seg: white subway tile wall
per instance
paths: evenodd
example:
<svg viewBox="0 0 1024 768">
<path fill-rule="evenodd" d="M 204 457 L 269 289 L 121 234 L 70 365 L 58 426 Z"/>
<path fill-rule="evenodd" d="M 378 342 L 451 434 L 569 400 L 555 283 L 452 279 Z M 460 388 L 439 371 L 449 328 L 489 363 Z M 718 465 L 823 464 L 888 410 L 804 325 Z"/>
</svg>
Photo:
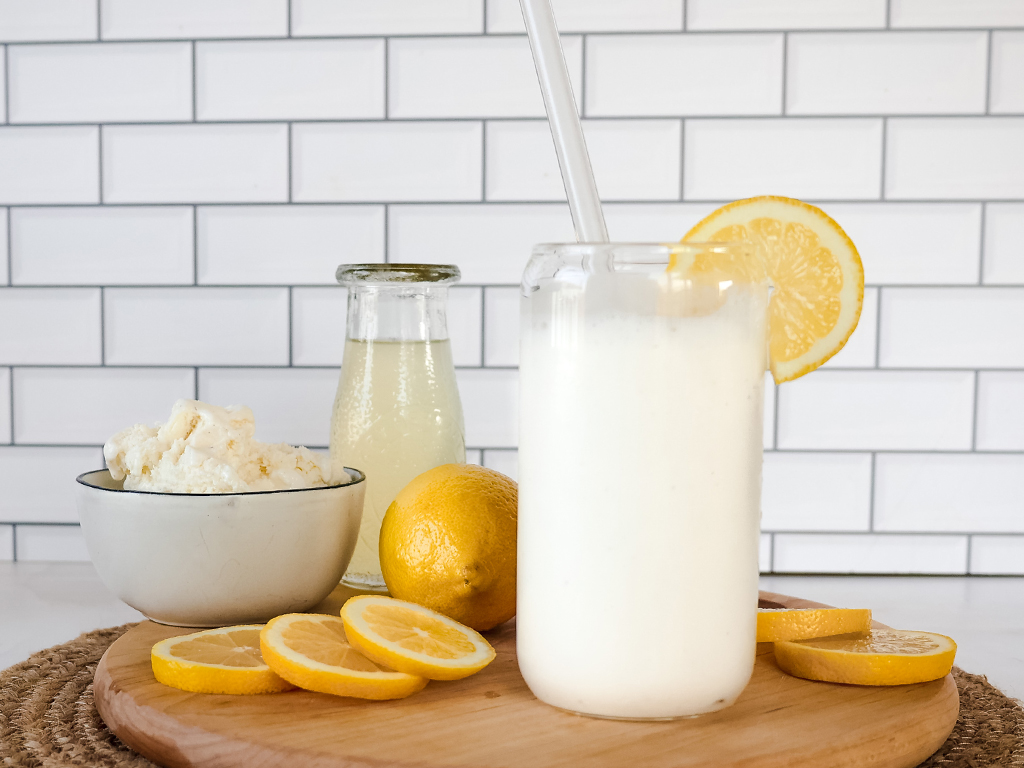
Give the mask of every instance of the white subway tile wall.
<svg viewBox="0 0 1024 768">
<path fill-rule="evenodd" d="M 450 292 L 449 323 L 466 419 L 468 460 L 516 476 L 519 280 L 533 244 L 574 238 L 516 0 L 0 0 L 0 368 L 0 559 L 85 559 L 73 498 L 75 475 L 101 465 L 103 440 L 126 425 L 163 419 L 177 396 L 246 403 L 255 409 L 259 437 L 324 448 L 346 325 L 345 293 L 332 278 L 339 262 L 456 262 L 464 281 Z M 766 389 L 762 569 L 783 572 L 1024 574 L 1024 146 L 1024 3 L 1003 0 L 553 0 L 613 239 L 675 241 L 721 202 L 754 194 L 790 194 L 819 204 L 847 230 L 862 252 L 867 284 L 861 323 L 844 350 L 809 378 Z"/>
</svg>

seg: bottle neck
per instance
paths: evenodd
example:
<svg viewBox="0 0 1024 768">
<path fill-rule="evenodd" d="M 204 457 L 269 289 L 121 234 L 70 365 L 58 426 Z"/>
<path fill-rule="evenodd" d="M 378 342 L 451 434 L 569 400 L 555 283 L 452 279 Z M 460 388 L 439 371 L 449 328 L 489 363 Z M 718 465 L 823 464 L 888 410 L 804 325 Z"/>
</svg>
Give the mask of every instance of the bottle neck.
<svg viewBox="0 0 1024 768">
<path fill-rule="evenodd" d="M 438 341 L 448 339 L 446 315 L 447 284 L 413 283 L 389 284 L 355 282 L 349 285 L 347 312 L 347 339 L 362 341 Z"/>
</svg>

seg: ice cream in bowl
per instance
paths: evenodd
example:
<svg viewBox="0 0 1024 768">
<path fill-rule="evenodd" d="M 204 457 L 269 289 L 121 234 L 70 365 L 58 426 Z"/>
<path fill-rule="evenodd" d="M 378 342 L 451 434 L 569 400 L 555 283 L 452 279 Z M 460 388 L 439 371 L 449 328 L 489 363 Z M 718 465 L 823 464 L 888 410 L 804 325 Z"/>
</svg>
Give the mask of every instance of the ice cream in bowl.
<svg viewBox="0 0 1024 768">
<path fill-rule="evenodd" d="M 77 479 L 78 510 L 89 554 L 103 582 L 115 595 L 154 621 L 173 625 L 207 627 L 265 621 L 277 615 L 306 610 L 323 600 L 340 581 L 356 545 L 365 489 L 364 474 L 348 467 L 333 476 L 328 458 L 302 447 L 256 441 L 253 412 L 244 406 L 220 407 L 192 400 L 178 400 L 167 423 L 155 426 L 137 424 L 113 436 L 103 447 L 107 468 L 81 474 Z"/>
</svg>

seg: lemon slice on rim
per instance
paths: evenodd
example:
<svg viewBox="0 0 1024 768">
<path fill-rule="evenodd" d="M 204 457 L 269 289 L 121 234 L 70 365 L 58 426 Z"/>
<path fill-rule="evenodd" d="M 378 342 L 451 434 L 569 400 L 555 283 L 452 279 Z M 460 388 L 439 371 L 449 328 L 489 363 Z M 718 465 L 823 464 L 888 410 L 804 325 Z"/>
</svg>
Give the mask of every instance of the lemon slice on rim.
<svg viewBox="0 0 1024 768">
<path fill-rule="evenodd" d="M 776 642 L 774 648 L 776 661 L 782 670 L 792 675 L 807 679 L 839 683 L 879 686 L 921 683 L 942 678 L 950 672 L 956 652 L 956 644 L 950 637 L 933 633 L 887 629 L 873 629 L 868 632 L 799 641 Z"/>
<path fill-rule="evenodd" d="M 854 244 L 837 223 L 817 207 L 792 198 L 763 196 L 733 202 L 714 211 L 686 234 L 682 242 L 714 242 L 747 241 L 757 245 L 766 258 L 767 275 L 774 289 L 769 306 L 769 344 L 770 366 L 776 383 L 793 380 L 817 368 L 842 349 L 858 323 L 863 301 L 864 278 L 861 260 Z M 697 257 L 690 269 L 696 274 L 703 272 L 749 270 L 745 265 L 723 263 L 730 257 L 708 251 Z"/>
<path fill-rule="evenodd" d="M 366 656 L 379 664 L 435 680 L 452 680 L 464 678 L 481 670 L 495 658 L 495 651 L 485 639 L 474 630 L 448 617 L 419 605 L 383 596 L 359 596 L 349 599 L 340 611 L 348 640 Z"/>
<path fill-rule="evenodd" d="M 252 694 L 271 693 L 291 690 L 294 686 L 275 674 L 265 662 L 261 654 L 259 640 L 262 625 L 244 625 L 207 630 L 183 636 L 169 638 L 155 644 L 151 651 L 151 662 L 154 675 L 158 681 L 168 686 L 191 692 L 219 694 Z"/>
<path fill-rule="evenodd" d="M 815 608 L 817 609 L 759 609 L 757 617 L 757 642 L 771 642 L 810 639 L 857 632 L 868 632 L 871 627 L 871 610 L 865 609 Z"/>
<path fill-rule="evenodd" d="M 312 614 L 287 614 L 271 620 L 261 632 L 260 641 L 263 656 L 272 669 L 283 678 L 306 690 L 365 699 L 381 700 L 403 698 L 421 690 L 428 682 L 425 678 L 388 669 L 369 660 L 350 645 L 346 639 L 342 621 L 338 617 Z"/>
</svg>

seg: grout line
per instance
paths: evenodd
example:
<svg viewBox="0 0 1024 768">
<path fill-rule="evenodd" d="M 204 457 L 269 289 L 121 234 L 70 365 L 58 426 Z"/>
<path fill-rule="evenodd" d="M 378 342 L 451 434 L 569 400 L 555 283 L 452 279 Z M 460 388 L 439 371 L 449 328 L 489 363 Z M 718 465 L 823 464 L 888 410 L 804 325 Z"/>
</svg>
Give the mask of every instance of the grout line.
<svg viewBox="0 0 1024 768">
<path fill-rule="evenodd" d="M 987 49 L 986 72 L 985 109 L 985 114 L 990 115 L 991 100 L 992 80 L 993 39 L 993 32 L 990 28 L 987 33 Z"/>
<path fill-rule="evenodd" d="M 103 184 L 103 125 L 97 125 L 98 143 L 98 200 L 100 206 L 104 203 Z"/>
<path fill-rule="evenodd" d="M 17 530 L 18 524 L 12 524 L 12 562 L 18 562 L 17 534 Z"/>
<path fill-rule="evenodd" d="M 868 532 L 875 533 L 875 504 L 876 482 L 876 464 L 877 452 L 871 452 L 871 469 L 869 497 L 869 519 Z"/>
<path fill-rule="evenodd" d="M 580 118 L 582 119 L 587 116 L 586 102 L 587 86 L 587 47 L 588 35 L 584 34 L 580 35 L 581 41 L 581 75 L 580 92 L 578 109 Z"/>
<path fill-rule="evenodd" d="M 388 204 L 384 204 L 384 220 L 383 224 L 384 236 L 384 250 L 383 257 L 384 263 L 390 263 L 391 260 L 389 250 L 390 246 L 389 229 L 389 213 L 390 207 Z"/>
<path fill-rule="evenodd" d="M 974 537 L 973 534 L 967 534 L 966 574 L 971 576 Z"/>
<path fill-rule="evenodd" d="M 10 446 L 15 444 L 15 415 L 14 404 L 15 400 L 14 395 L 14 367 L 8 367 L 9 403 L 9 422 L 10 429 L 9 442 Z"/>
<path fill-rule="evenodd" d="M 775 564 L 775 546 L 776 540 L 774 532 L 769 532 L 770 545 L 769 554 L 768 573 L 773 573 Z"/>
<path fill-rule="evenodd" d="M 198 286 L 198 274 L 199 270 L 198 255 L 198 205 L 192 205 L 193 219 L 193 277 L 192 286 Z"/>
<path fill-rule="evenodd" d="M 106 366 L 105 343 L 105 287 L 101 286 L 100 289 L 100 338 L 101 358 L 100 367 Z"/>
<path fill-rule="evenodd" d="M 979 255 L 978 278 L 977 283 L 979 286 L 984 285 L 985 255 L 986 245 L 987 209 L 988 203 L 981 204 L 980 225 L 980 234 Z"/>
<path fill-rule="evenodd" d="M 789 32 L 783 32 L 782 69 L 781 115 L 786 116 L 788 113 L 788 54 Z"/>
<path fill-rule="evenodd" d="M 482 202 L 487 202 L 487 167 L 488 163 L 487 152 L 487 144 L 488 120 L 483 120 L 481 127 L 481 189 L 480 198 Z"/>
<path fill-rule="evenodd" d="M 974 371 L 973 384 L 972 424 L 971 447 L 971 451 L 975 452 L 977 448 L 978 417 L 979 401 L 980 371 Z"/>
<path fill-rule="evenodd" d="M 884 201 L 886 198 L 886 194 L 885 190 L 886 182 L 887 146 L 887 136 L 888 118 L 882 118 L 881 152 L 880 182 L 879 195 L 879 199 Z"/>
<path fill-rule="evenodd" d="M 684 198 L 686 164 L 685 155 L 686 143 L 685 139 L 686 131 L 686 118 L 680 119 L 680 156 L 679 179 L 679 189 L 678 200 L 683 202 Z"/>
<path fill-rule="evenodd" d="M 102 41 L 102 0 L 96 0 L 96 12 L 97 28 L 96 37 L 97 41 Z"/>
<path fill-rule="evenodd" d="M 688 23 L 688 0 L 682 0 L 682 24 L 681 28 L 683 32 L 687 31 Z"/>
<path fill-rule="evenodd" d="M 193 379 L 194 395 L 194 399 L 199 400 L 199 367 L 193 367 Z"/>
<path fill-rule="evenodd" d="M 286 0 L 286 4 L 287 24 L 286 28 L 287 30 L 287 37 L 290 38 L 292 37 L 292 0 Z"/>
<path fill-rule="evenodd" d="M 389 86 L 390 74 L 390 38 L 385 36 L 384 41 L 384 120 L 390 119 L 390 108 L 389 104 L 390 98 L 390 90 Z"/>
<path fill-rule="evenodd" d="M 486 301 L 487 291 L 486 287 L 481 287 L 481 294 L 480 339 L 480 362 L 481 366 L 486 366 Z"/>
<path fill-rule="evenodd" d="M 7 285 L 10 286 L 13 284 L 13 268 L 12 264 L 13 260 L 12 243 L 13 243 L 12 232 L 12 217 L 11 208 L 7 206 L 6 213 L 6 220 L 7 230 L 6 235 L 7 257 L 6 271 Z"/>
<path fill-rule="evenodd" d="M 480 0 L 482 7 L 482 30 L 481 34 L 485 35 L 489 33 L 488 30 L 488 4 L 487 0 Z"/>
<path fill-rule="evenodd" d="M 883 296 L 882 297 L 883 288 L 878 286 L 876 301 L 876 323 L 875 342 L 874 369 L 880 369 L 880 347 L 881 337 L 882 315 L 881 309 Z"/>
<path fill-rule="evenodd" d="M 287 292 L 288 298 L 288 368 L 292 367 L 293 363 L 293 331 L 294 327 L 293 314 L 293 286 L 288 286 Z"/>
<path fill-rule="evenodd" d="M 9 45 L 3 45 L 4 72 L 4 123 L 10 124 L 10 70 L 9 57 L 8 53 L 9 49 Z"/>
<path fill-rule="evenodd" d="M 886 0 L 885 15 L 885 29 L 891 29 L 891 0 Z"/>
<path fill-rule="evenodd" d="M 287 203 L 293 203 L 293 124 L 289 121 L 287 124 L 287 183 L 288 187 L 287 198 Z"/>
<path fill-rule="evenodd" d="M 192 92 L 192 122 L 197 122 L 197 69 L 196 65 L 197 51 L 197 42 L 192 40 L 191 47 L 191 58 Z"/>
</svg>

